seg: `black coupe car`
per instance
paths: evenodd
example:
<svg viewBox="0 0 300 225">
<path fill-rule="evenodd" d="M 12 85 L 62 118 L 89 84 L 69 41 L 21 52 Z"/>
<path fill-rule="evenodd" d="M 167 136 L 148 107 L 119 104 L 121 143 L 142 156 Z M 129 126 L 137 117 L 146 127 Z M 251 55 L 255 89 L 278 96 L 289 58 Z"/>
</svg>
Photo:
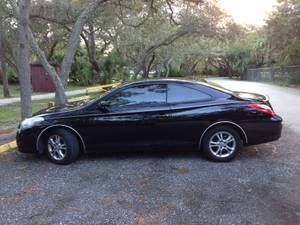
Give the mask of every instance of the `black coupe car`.
<svg viewBox="0 0 300 225">
<path fill-rule="evenodd" d="M 215 161 L 228 161 L 234 158 L 243 145 L 252 145 L 276 140 L 281 137 L 282 121 L 281 117 L 275 114 L 266 96 L 250 93 L 232 92 L 203 83 L 197 82 L 177 80 L 148 80 L 123 85 L 89 102 L 78 102 L 59 107 L 48 108 L 21 122 L 17 134 L 17 144 L 20 152 L 46 154 L 52 162 L 59 164 L 67 164 L 76 160 L 80 153 L 93 153 L 124 149 L 158 148 L 163 149 L 171 147 L 179 147 L 183 149 L 189 147 L 199 148 L 209 158 Z"/>
</svg>

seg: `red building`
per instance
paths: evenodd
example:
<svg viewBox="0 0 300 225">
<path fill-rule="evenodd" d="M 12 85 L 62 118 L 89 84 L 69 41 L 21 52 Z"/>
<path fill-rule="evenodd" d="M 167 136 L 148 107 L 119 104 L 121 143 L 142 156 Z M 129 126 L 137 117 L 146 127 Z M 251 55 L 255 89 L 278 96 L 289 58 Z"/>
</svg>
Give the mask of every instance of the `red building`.
<svg viewBox="0 0 300 225">
<path fill-rule="evenodd" d="M 42 65 L 40 64 L 31 64 L 31 81 L 33 92 L 54 92 L 55 90 L 55 88 L 50 76 L 49 75 L 44 69 Z M 60 73 L 60 65 L 57 64 L 53 65 L 53 66 L 58 74 Z"/>
</svg>

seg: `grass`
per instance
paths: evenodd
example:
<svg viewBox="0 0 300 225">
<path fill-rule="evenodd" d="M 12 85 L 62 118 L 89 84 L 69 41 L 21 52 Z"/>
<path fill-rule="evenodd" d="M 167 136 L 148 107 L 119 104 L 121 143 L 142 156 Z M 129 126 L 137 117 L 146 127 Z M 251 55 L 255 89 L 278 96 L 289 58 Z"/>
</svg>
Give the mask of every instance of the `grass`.
<svg viewBox="0 0 300 225">
<path fill-rule="evenodd" d="M 15 103 L 4 106 L 1 106 L 0 119 L 0 124 L 5 123 L 16 122 L 21 119 L 20 118 L 21 113 L 20 112 L 20 103 L 18 102 L 19 103 Z M 46 100 L 41 100 L 33 101 L 32 104 L 32 111 L 35 112 L 36 112 L 46 107 L 49 102 L 54 100 L 44 99 Z"/>
<path fill-rule="evenodd" d="M 20 103 L 18 102 L 19 103 L 15 103 L 3 106 L 0 107 L 0 125 L 2 124 L 13 123 L 18 123 L 16 122 L 20 121 L 21 113 Z M 32 101 L 32 112 L 34 113 L 40 111 L 40 110 L 48 107 L 49 102 L 54 102 L 54 99 L 44 99 L 42 100 L 36 100 Z M 93 98 L 99 95 L 99 93 L 93 93 L 89 95 L 88 94 L 89 98 Z M 71 100 L 74 98 L 76 98 L 81 97 L 86 95 L 78 95 L 76 96 L 69 97 L 69 100 L 73 101 Z"/>
<path fill-rule="evenodd" d="M 16 97 L 20 95 L 19 93 L 20 93 L 19 85 L 10 85 L 9 88 L 9 92 L 10 90 L 11 97 Z M 3 85 L 0 85 L 0 98 L 3 98 Z"/>
<path fill-rule="evenodd" d="M 19 85 L 15 85 L 16 84 L 12 85 L 9 85 L 9 90 L 12 98 L 13 97 L 19 97 L 20 95 L 20 89 Z M 87 88 L 86 86 L 82 86 L 68 85 L 66 89 L 66 91 L 70 91 L 77 90 L 85 89 Z M 3 85 L 0 85 L 0 99 L 3 98 L 4 98 L 3 95 Z M 44 93 L 36 93 L 38 92 L 34 93 L 31 95 L 46 94 Z"/>
</svg>

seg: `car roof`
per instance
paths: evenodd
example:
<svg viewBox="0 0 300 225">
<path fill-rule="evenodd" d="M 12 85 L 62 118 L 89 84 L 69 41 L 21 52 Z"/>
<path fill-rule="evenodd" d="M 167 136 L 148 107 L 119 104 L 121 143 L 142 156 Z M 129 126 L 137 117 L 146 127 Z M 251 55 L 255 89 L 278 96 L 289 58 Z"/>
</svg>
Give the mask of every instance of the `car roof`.
<svg viewBox="0 0 300 225">
<path fill-rule="evenodd" d="M 193 81 L 189 80 L 173 79 L 148 79 L 150 80 L 145 80 L 130 82 L 123 84 L 126 85 L 130 85 L 147 84 L 155 83 L 158 84 L 158 83 L 165 84 L 169 83 L 186 84 L 200 84 L 205 85 L 205 83 L 203 82 Z"/>
</svg>

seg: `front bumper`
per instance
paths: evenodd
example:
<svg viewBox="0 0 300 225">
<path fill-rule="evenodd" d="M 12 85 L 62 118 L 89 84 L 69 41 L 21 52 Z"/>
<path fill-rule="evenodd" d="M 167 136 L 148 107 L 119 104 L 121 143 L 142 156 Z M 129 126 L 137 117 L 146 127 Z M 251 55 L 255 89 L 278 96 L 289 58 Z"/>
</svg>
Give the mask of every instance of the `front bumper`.
<svg viewBox="0 0 300 225">
<path fill-rule="evenodd" d="M 22 130 L 18 129 L 16 136 L 16 142 L 18 147 L 18 151 L 24 153 L 37 153 L 36 142 L 40 129 L 32 128 L 30 129 Z"/>
</svg>

